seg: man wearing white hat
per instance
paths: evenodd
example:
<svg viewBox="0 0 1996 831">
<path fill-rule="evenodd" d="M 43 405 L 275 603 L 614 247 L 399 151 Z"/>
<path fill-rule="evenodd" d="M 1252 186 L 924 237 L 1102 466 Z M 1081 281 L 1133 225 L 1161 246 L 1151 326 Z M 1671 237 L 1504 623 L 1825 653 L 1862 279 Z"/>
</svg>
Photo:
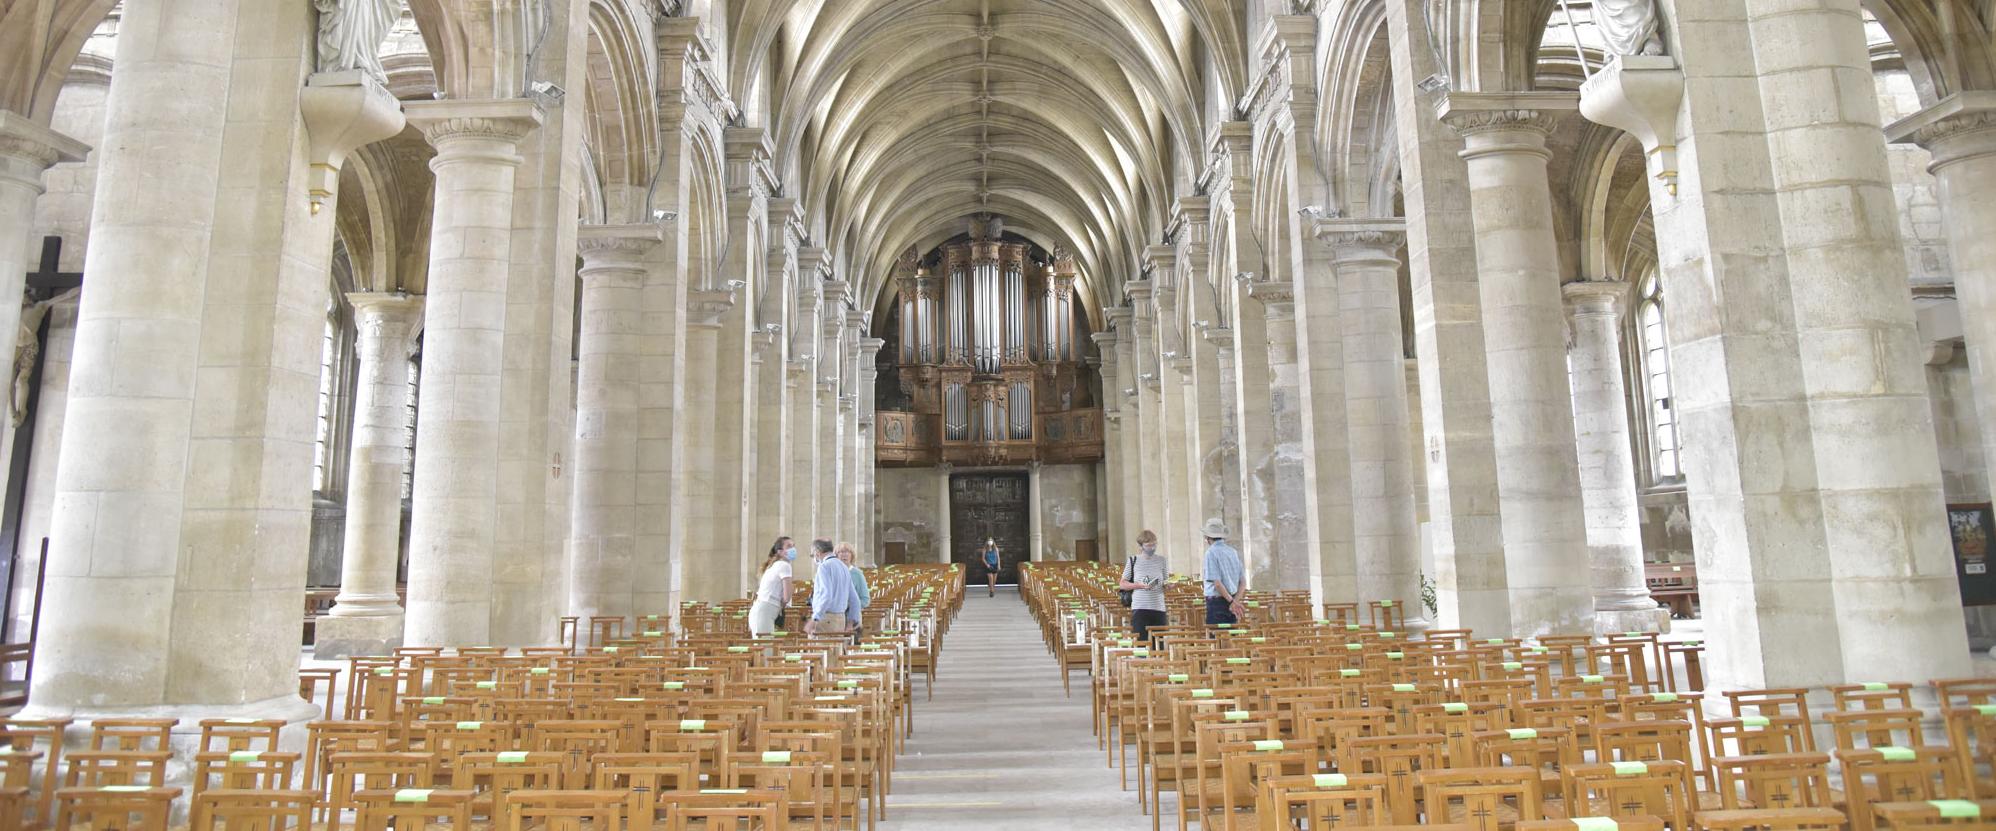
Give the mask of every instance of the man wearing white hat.
<svg viewBox="0 0 1996 831">
<path fill-rule="evenodd" d="M 1224 541 L 1230 534 L 1223 521 L 1218 518 L 1210 518 L 1201 531 L 1208 545 L 1204 557 L 1203 573 L 1207 625 L 1234 624 L 1245 611 L 1241 598 L 1244 580 L 1244 563 L 1238 551 Z"/>
</svg>

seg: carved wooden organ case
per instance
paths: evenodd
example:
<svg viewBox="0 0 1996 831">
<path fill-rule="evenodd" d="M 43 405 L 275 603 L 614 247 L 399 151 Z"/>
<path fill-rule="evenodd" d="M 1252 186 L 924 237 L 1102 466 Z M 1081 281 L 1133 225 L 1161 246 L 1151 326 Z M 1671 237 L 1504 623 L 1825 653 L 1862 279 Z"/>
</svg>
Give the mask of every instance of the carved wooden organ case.
<svg viewBox="0 0 1996 831">
<path fill-rule="evenodd" d="M 1074 296 L 1075 272 L 1071 257 L 1050 256 L 1023 240 L 1002 235 L 995 221 L 974 223 L 972 233 L 939 246 L 926 257 L 906 254 L 896 266 L 894 305 L 888 316 L 894 348 L 880 352 L 880 378 L 894 380 L 898 390 L 882 389 L 876 412 L 879 462 L 890 465 L 1005 465 L 1031 462 L 1087 462 L 1102 458 L 1101 417 L 1095 389 L 1099 382 L 1088 363 L 1086 321 Z"/>
</svg>

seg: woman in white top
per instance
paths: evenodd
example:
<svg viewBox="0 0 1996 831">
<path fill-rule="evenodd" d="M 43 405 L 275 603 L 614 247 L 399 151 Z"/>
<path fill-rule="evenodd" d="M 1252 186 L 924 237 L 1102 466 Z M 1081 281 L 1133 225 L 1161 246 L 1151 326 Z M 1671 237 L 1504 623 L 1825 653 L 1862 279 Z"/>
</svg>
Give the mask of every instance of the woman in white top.
<svg viewBox="0 0 1996 831">
<path fill-rule="evenodd" d="M 763 569 L 749 617 L 749 623 L 752 636 L 765 636 L 774 632 L 780 615 L 789 602 L 792 585 L 793 568 L 792 563 L 796 555 L 796 547 L 788 536 L 778 538 L 771 548 Z"/>
</svg>

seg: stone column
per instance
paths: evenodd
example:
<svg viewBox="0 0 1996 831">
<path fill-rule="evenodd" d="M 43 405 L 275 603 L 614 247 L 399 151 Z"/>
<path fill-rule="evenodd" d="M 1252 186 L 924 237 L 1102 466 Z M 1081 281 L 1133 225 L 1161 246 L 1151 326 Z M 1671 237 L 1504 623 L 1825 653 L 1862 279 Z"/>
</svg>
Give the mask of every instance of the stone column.
<svg viewBox="0 0 1996 831">
<path fill-rule="evenodd" d="M 1411 441 L 1398 280 L 1402 234 L 1396 227 L 1363 228 L 1352 222 L 1346 227 L 1332 226 L 1325 235 L 1336 274 L 1342 344 L 1354 532 L 1361 600 L 1393 599 L 1407 609 L 1409 629 L 1423 629 L 1432 624 L 1420 599 L 1420 547 L 1415 513 L 1414 448 Z"/>
<path fill-rule="evenodd" d="M 1591 563 L 1596 632 L 1602 634 L 1630 631 L 1661 631 L 1669 616 L 1651 597 L 1644 578 L 1642 542 L 1621 346 L 1623 305 L 1630 287 L 1625 282 L 1584 281 L 1565 284 L 1562 288 L 1570 313 L 1572 345 L 1569 354 L 1573 383 L 1573 404 L 1580 478 L 1585 509 L 1585 529 Z"/>
<path fill-rule="evenodd" d="M 1126 528 L 1121 502 L 1128 498 L 1123 489 L 1123 466 L 1130 463 L 1121 449 L 1123 422 L 1121 387 L 1115 360 L 1115 335 L 1112 331 L 1092 332 L 1090 338 L 1096 346 L 1097 356 L 1093 359 L 1101 387 L 1101 405 L 1104 419 L 1104 457 L 1103 470 L 1105 499 L 1101 507 L 1105 536 L 1099 548 L 1105 560 L 1118 560 L 1127 546 L 1132 546 L 1136 530 Z"/>
<path fill-rule="evenodd" d="M 340 591 L 331 610 L 315 627 L 314 657 L 322 659 L 388 654 L 403 643 L 404 612 L 395 589 L 400 552 L 402 510 L 401 491 L 405 466 L 405 434 L 409 387 L 408 366 L 413 334 L 422 316 L 423 298 L 404 294 L 357 292 L 346 296 L 356 313 L 358 368 L 348 472 Z"/>
<path fill-rule="evenodd" d="M 718 603 L 733 597 L 731 590 L 737 574 L 733 561 L 718 562 L 716 552 L 703 536 L 730 519 L 715 515 L 719 505 L 714 496 L 717 486 L 716 430 L 720 414 L 711 406 L 687 406 L 681 414 L 678 433 L 685 443 L 685 469 L 678 478 L 675 498 L 684 498 L 688 525 L 679 536 L 676 551 L 678 602 Z M 717 353 L 725 316 L 734 308 L 732 291 L 690 290 L 688 296 L 686 351 L 686 382 L 692 390 L 714 391 L 720 380 L 716 374 Z"/>
<path fill-rule="evenodd" d="M 887 343 L 881 338 L 864 337 L 859 342 L 858 406 L 859 411 L 857 424 L 859 435 L 856 470 L 860 473 L 857 488 L 859 494 L 858 541 L 870 562 L 876 565 L 882 564 L 877 501 L 877 486 L 875 405 L 878 370 L 876 362 L 878 353 Z"/>
<path fill-rule="evenodd" d="M 1246 281 L 1253 299 L 1259 302 L 1264 314 L 1269 374 L 1268 421 L 1270 428 L 1269 492 L 1264 496 L 1270 534 L 1258 544 L 1259 559 L 1270 567 L 1257 589 L 1308 590 L 1311 582 L 1311 556 L 1305 519 L 1307 493 L 1303 479 L 1302 421 L 1299 401 L 1302 391 L 1298 370 L 1298 336 L 1293 288 L 1287 280 L 1263 279 Z M 1274 586 L 1265 581 L 1272 575 Z"/>
<path fill-rule="evenodd" d="M 1480 634 L 1509 635 L 1512 629 L 1502 546 L 1481 305 L 1464 161 L 1459 156 L 1462 140 L 1440 122 L 1423 97 L 1415 94 L 1410 83 L 1442 70 L 1427 43 L 1422 0 L 1386 0 L 1385 7 L 1393 75 L 1406 93 L 1393 96 L 1408 240 L 1407 252 L 1423 432 L 1422 468 L 1427 489 L 1439 628 L 1471 628 Z"/>
<path fill-rule="evenodd" d="M 1587 553 L 1565 353 L 1557 242 L 1553 229 L 1546 140 L 1555 122 L 1552 111 L 1571 104 L 1570 97 L 1558 94 L 1518 95 L 1457 93 L 1438 103 L 1445 122 L 1464 136 L 1484 326 L 1505 562 L 1514 636 L 1592 632 L 1592 602 L 1587 580 Z"/>
<path fill-rule="evenodd" d="M 1043 544 L 1044 511 L 1042 505 L 1042 466 L 1039 461 L 1029 463 L 1028 474 L 1029 498 L 1029 527 L 1028 556 L 1035 562 L 1042 562 L 1046 559 Z"/>
<path fill-rule="evenodd" d="M 438 151 L 430 165 L 436 176 L 410 533 L 407 644 L 425 646 L 475 646 L 489 643 L 492 635 L 494 530 L 496 526 L 501 377 L 504 370 L 507 295 L 516 167 L 520 166 L 519 142 L 535 128 L 541 116 L 531 99 L 414 101 L 406 105 L 409 117 Z"/>
<path fill-rule="evenodd" d="M 125 715 L 172 716 L 191 726 L 200 718 L 247 716 L 305 721 L 313 710 L 295 696 L 299 609 L 309 522 L 310 394 L 316 375 L 316 315 L 299 317 L 299 306 L 323 307 L 332 218 L 310 216 L 296 92 L 303 83 L 303 56 L 286 49 L 309 40 L 309 9 L 285 4 L 136 0 L 126 3 L 118 70 L 109 90 L 85 271 L 92 276 L 80 304 L 55 487 L 42 619 L 27 717 Z M 4 303 L 17 306 L 20 269 L 8 264 L 14 292 Z M 172 749 L 186 754 L 194 739 L 182 731 Z M 168 779 L 183 783 L 186 768 L 176 767 Z M 7 203 L 24 199 L 12 183 Z"/>
<path fill-rule="evenodd" d="M 941 549 L 937 555 L 937 563 L 952 563 L 953 557 L 952 518 L 950 482 L 954 467 L 948 463 L 941 463 L 936 468 L 939 489 L 938 502 L 940 509 L 939 534 Z"/>
<path fill-rule="evenodd" d="M 0 299 L 0 341 L 7 345 L 8 367 L 13 365 L 25 274 L 37 267 L 41 241 L 34 235 L 36 202 L 43 192 L 42 175 L 55 163 L 81 161 L 90 148 L 11 111 L 0 110 Z M 14 419 L 0 417 L 0 494 L 5 492 L 14 442 Z M 25 406 L 25 400 L 15 406 Z"/>
<path fill-rule="evenodd" d="M 566 614 L 584 618 L 658 613 L 637 607 L 637 470 L 639 435 L 639 393 L 644 325 L 643 295 L 648 257 L 663 238 L 657 225 L 584 225 L 577 234 L 582 287 L 572 468 L 573 501 L 568 544 L 568 592 Z"/>
<path fill-rule="evenodd" d="M 1928 170 L 1935 176 L 1943 223 L 1947 236 L 1962 331 L 1986 463 L 1996 469 L 1996 382 L 1996 234 L 1989 233 L 1996 223 L 1996 178 L 1996 92 L 1976 90 L 1956 93 L 1886 129 L 1891 140 L 1917 143 L 1933 156 Z"/>
<path fill-rule="evenodd" d="M 1211 322 L 1200 335 L 1207 345 L 1195 367 L 1197 376 L 1194 394 L 1200 397 L 1201 441 L 1205 459 L 1199 487 L 1209 496 L 1206 502 L 1218 510 L 1207 514 L 1218 516 L 1231 527 L 1241 526 L 1241 464 L 1237 431 L 1236 374 L 1234 331 L 1224 319 Z M 1206 409 L 1211 406 L 1210 424 Z"/>
</svg>

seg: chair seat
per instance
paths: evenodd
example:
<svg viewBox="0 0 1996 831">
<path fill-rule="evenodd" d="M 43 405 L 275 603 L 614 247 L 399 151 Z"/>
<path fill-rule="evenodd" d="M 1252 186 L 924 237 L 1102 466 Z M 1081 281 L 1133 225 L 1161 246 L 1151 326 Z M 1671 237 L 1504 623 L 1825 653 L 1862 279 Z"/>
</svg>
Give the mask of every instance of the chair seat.
<svg viewBox="0 0 1996 831">
<path fill-rule="evenodd" d="M 1757 821 L 1772 819 L 1790 822 L 1839 826 L 1845 823 L 1847 818 L 1843 812 L 1833 808 L 1788 808 L 1784 809 L 1746 809 L 1699 811 L 1693 816 L 1697 825 L 1707 827 L 1752 824 Z"/>
</svg>

